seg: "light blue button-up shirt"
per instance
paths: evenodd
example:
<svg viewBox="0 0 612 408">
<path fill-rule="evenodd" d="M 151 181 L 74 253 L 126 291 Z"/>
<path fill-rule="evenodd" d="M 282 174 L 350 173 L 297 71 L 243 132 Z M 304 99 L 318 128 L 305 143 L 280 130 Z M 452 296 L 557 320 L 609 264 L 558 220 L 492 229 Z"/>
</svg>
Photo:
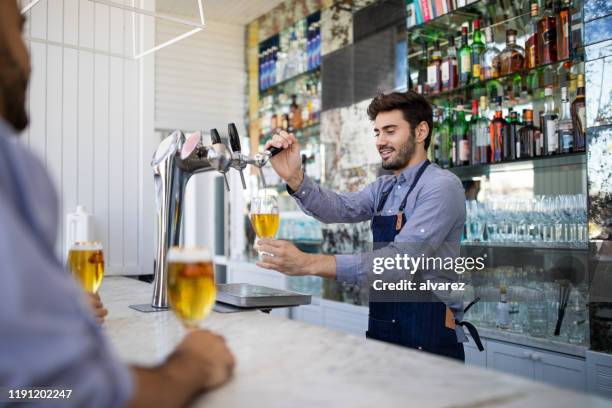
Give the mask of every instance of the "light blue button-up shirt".
<svg viewBox="0 0 612 408">
<path fill-rule="evenodd" d="M 73 391 L 69 400 L 52 400 L 60 406 L 77 407 L 119 407 L 125 405 L 133 392 L 133 381 L 128 367 L 118 361 L 84 300 L 84 295 L 53 252 L 60 219 L 56 193 L 42 163 L 18 142 L 13 130 L 0 119 L 0 387 L 5 393 L 7 388 L 20 389 L 25 387 L 69 389 Z M 49 401 L 39 400 L 41 406 L 49 405 Z"/>
<path fill-rule="evenodd" d="M 391 257 L 398 253 L 403 254 L 411 250 L 409 245 L 399 247 L 401 243 L 424 243 L 414 247 L 414 253 L 407 253 L 411 257 L 427 256 L 444 258 L 448 257 L 455 258 L 460 255 L 460 241 L 465 221 L 465 192 L 459 179 L 449 171 L 432 164 L 427 167 L 414 189 L 408 197 L 404 212 L 407 222 L 388 247 L 374 252 L 380 256 Z M 382 175 L 359 192 L 337 193 L 319 185 L 306 176 L 298 190 L 292 193 L 300 208 L 307 214 L 324 223 L 359 222 L 371 220 L 375 213 L 383 192 L 392 189 L 380 215 L 396 215 L 403 200 L 411 185 L 422 162 L 408 168 L 398 175 Z M 363 261 L 371 257 L 364 253 L 348 255 L 336 255 L 336 275 L 338 281 L 356 284 L 362 284 L 367 281 L 367 275 L 372 273 L 372 263 Z M 452 282 L 457 280 L 457 276 L 453 271 L 431 270 L 421 270 L 423 278 L 434 282 Z M 453 311 L 457 319 L 461 320 L 463 316 L 462 303 L 445 298 L 443 293 L 435 292 Z M 457 326 L 458 340 L 465 341 L 464 330 Z"/>
</svg>

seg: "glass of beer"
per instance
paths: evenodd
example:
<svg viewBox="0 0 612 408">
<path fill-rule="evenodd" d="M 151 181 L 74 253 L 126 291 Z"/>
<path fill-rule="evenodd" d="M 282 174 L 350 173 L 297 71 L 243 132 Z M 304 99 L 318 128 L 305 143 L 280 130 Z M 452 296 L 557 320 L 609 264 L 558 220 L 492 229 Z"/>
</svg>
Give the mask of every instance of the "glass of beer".
<svg viewBox="0 0 612 408">
<path fill-rule="evenodd" d="M 187 329 L 195 329 L 199 324 L 211 311 L 215 303 L 216 291 L 213 263 L 210 251 L 206 248 L 189 248 L 171 247 L 167 253 L 168 273 L 168 295 L 171 308 Z"/>
<path fill-rule="evenodd" d="M 268 195 L 260 197 L 254 197 L 251 202 L 250 219 L 254 230 L 258 238 L 274 238 L 280 225 L 280 218 L 278 204 L 276 197 Z M 259 250 L 260 259 L 262 255 L 270 255 Z"/>
<path fill-rule="evenodd" d="M 96 293 L 101 285 L 104 273 L 104 258 L 102 244 L 99 242 L 75 242 L 71 247 L 68 254 L 68 265 L 72 273 L 85 291 L 92 293 Z"/>
</svg>

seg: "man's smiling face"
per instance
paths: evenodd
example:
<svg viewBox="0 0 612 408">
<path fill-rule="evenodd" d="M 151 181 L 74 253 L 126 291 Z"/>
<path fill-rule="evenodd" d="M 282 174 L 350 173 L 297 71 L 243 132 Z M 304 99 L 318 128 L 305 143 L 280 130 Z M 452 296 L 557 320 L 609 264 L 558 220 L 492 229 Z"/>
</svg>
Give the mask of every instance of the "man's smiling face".
<svg viewBox="0 0 612 408">
<path fill-rule="evenodd" d="M 401 170 L 407 166 L 415 151 L 415 140 L 409 122 L 404 119 L 402 111 L 398 109 L 378 113 L 374 122 L 374 130 L 376 137 L 376 145 L 382 160 L 382 167 L 387 170 Z"/>
</svg>

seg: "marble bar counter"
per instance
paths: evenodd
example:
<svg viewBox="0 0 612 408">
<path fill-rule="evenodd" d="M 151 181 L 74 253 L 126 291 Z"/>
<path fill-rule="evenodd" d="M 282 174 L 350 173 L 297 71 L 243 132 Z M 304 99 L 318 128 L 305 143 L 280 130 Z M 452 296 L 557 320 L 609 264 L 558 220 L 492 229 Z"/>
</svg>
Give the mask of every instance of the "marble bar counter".
<svg viewBox="0 0 612 408">
<path fill-rule="evenodd" d="M 426 353 L 354 336 L 291 320 L 268 315 L 258 311 L 227 314 L 211 313 L 202 326 L 224 336 L 237 360 L 234 377 L 227 385 L 203 395 L 194 402 L 195 407 L 220 408 L 253 406 L 258 407 L 336 407 L 342 406 L 365 407 L 510 407 L 567 408 L 611 407 L 610 401 L 483 369 L 471 367 Z M 128 305 L 150 302 L 152 286 L 132 279 L 117 277 L 109 277 L 104 280 L 100 294 L 110 313 L 104 327 L 119 356 L 127 363 L 142 365 L 154 365 L 164 360 L 185 333 L 172 312 L 142 313 L 132 310 Z"/>
</svg>

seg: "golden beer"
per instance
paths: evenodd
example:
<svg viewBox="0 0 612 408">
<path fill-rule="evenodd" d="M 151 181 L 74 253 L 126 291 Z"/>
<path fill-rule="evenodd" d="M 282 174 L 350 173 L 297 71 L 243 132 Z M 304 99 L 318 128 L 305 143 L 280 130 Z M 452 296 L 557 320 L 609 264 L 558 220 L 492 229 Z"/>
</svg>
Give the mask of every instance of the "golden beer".
<svg viewBox="0 0 612 408">
<path fill-rule="evenodd" d="M 251 214 L 251 221 L 256 234 L 260 238 L 272 238 L 275 236 L 280 224 L 280 218 L 279 214 Z"/>
<path fill-rule="evenodd" d="M 208 315 L 214 306 L 216 295 L 216 290 L 212 260 L 209 251 L 205 249 L 189 249 L 171 248 L 168 253 L 168 293 L 170 304 L 174 312 L 186 327 L 194 327 Z"/>
<path fill-rule="evenodd" d="M 100 287 L 104 274 L 104 257 L 101 243 L 91 242 L 73 243 L 68 255 L 68 264 L 72 273 L 85 291 L 92 293 L 96 293 Z"/>
</svg>

